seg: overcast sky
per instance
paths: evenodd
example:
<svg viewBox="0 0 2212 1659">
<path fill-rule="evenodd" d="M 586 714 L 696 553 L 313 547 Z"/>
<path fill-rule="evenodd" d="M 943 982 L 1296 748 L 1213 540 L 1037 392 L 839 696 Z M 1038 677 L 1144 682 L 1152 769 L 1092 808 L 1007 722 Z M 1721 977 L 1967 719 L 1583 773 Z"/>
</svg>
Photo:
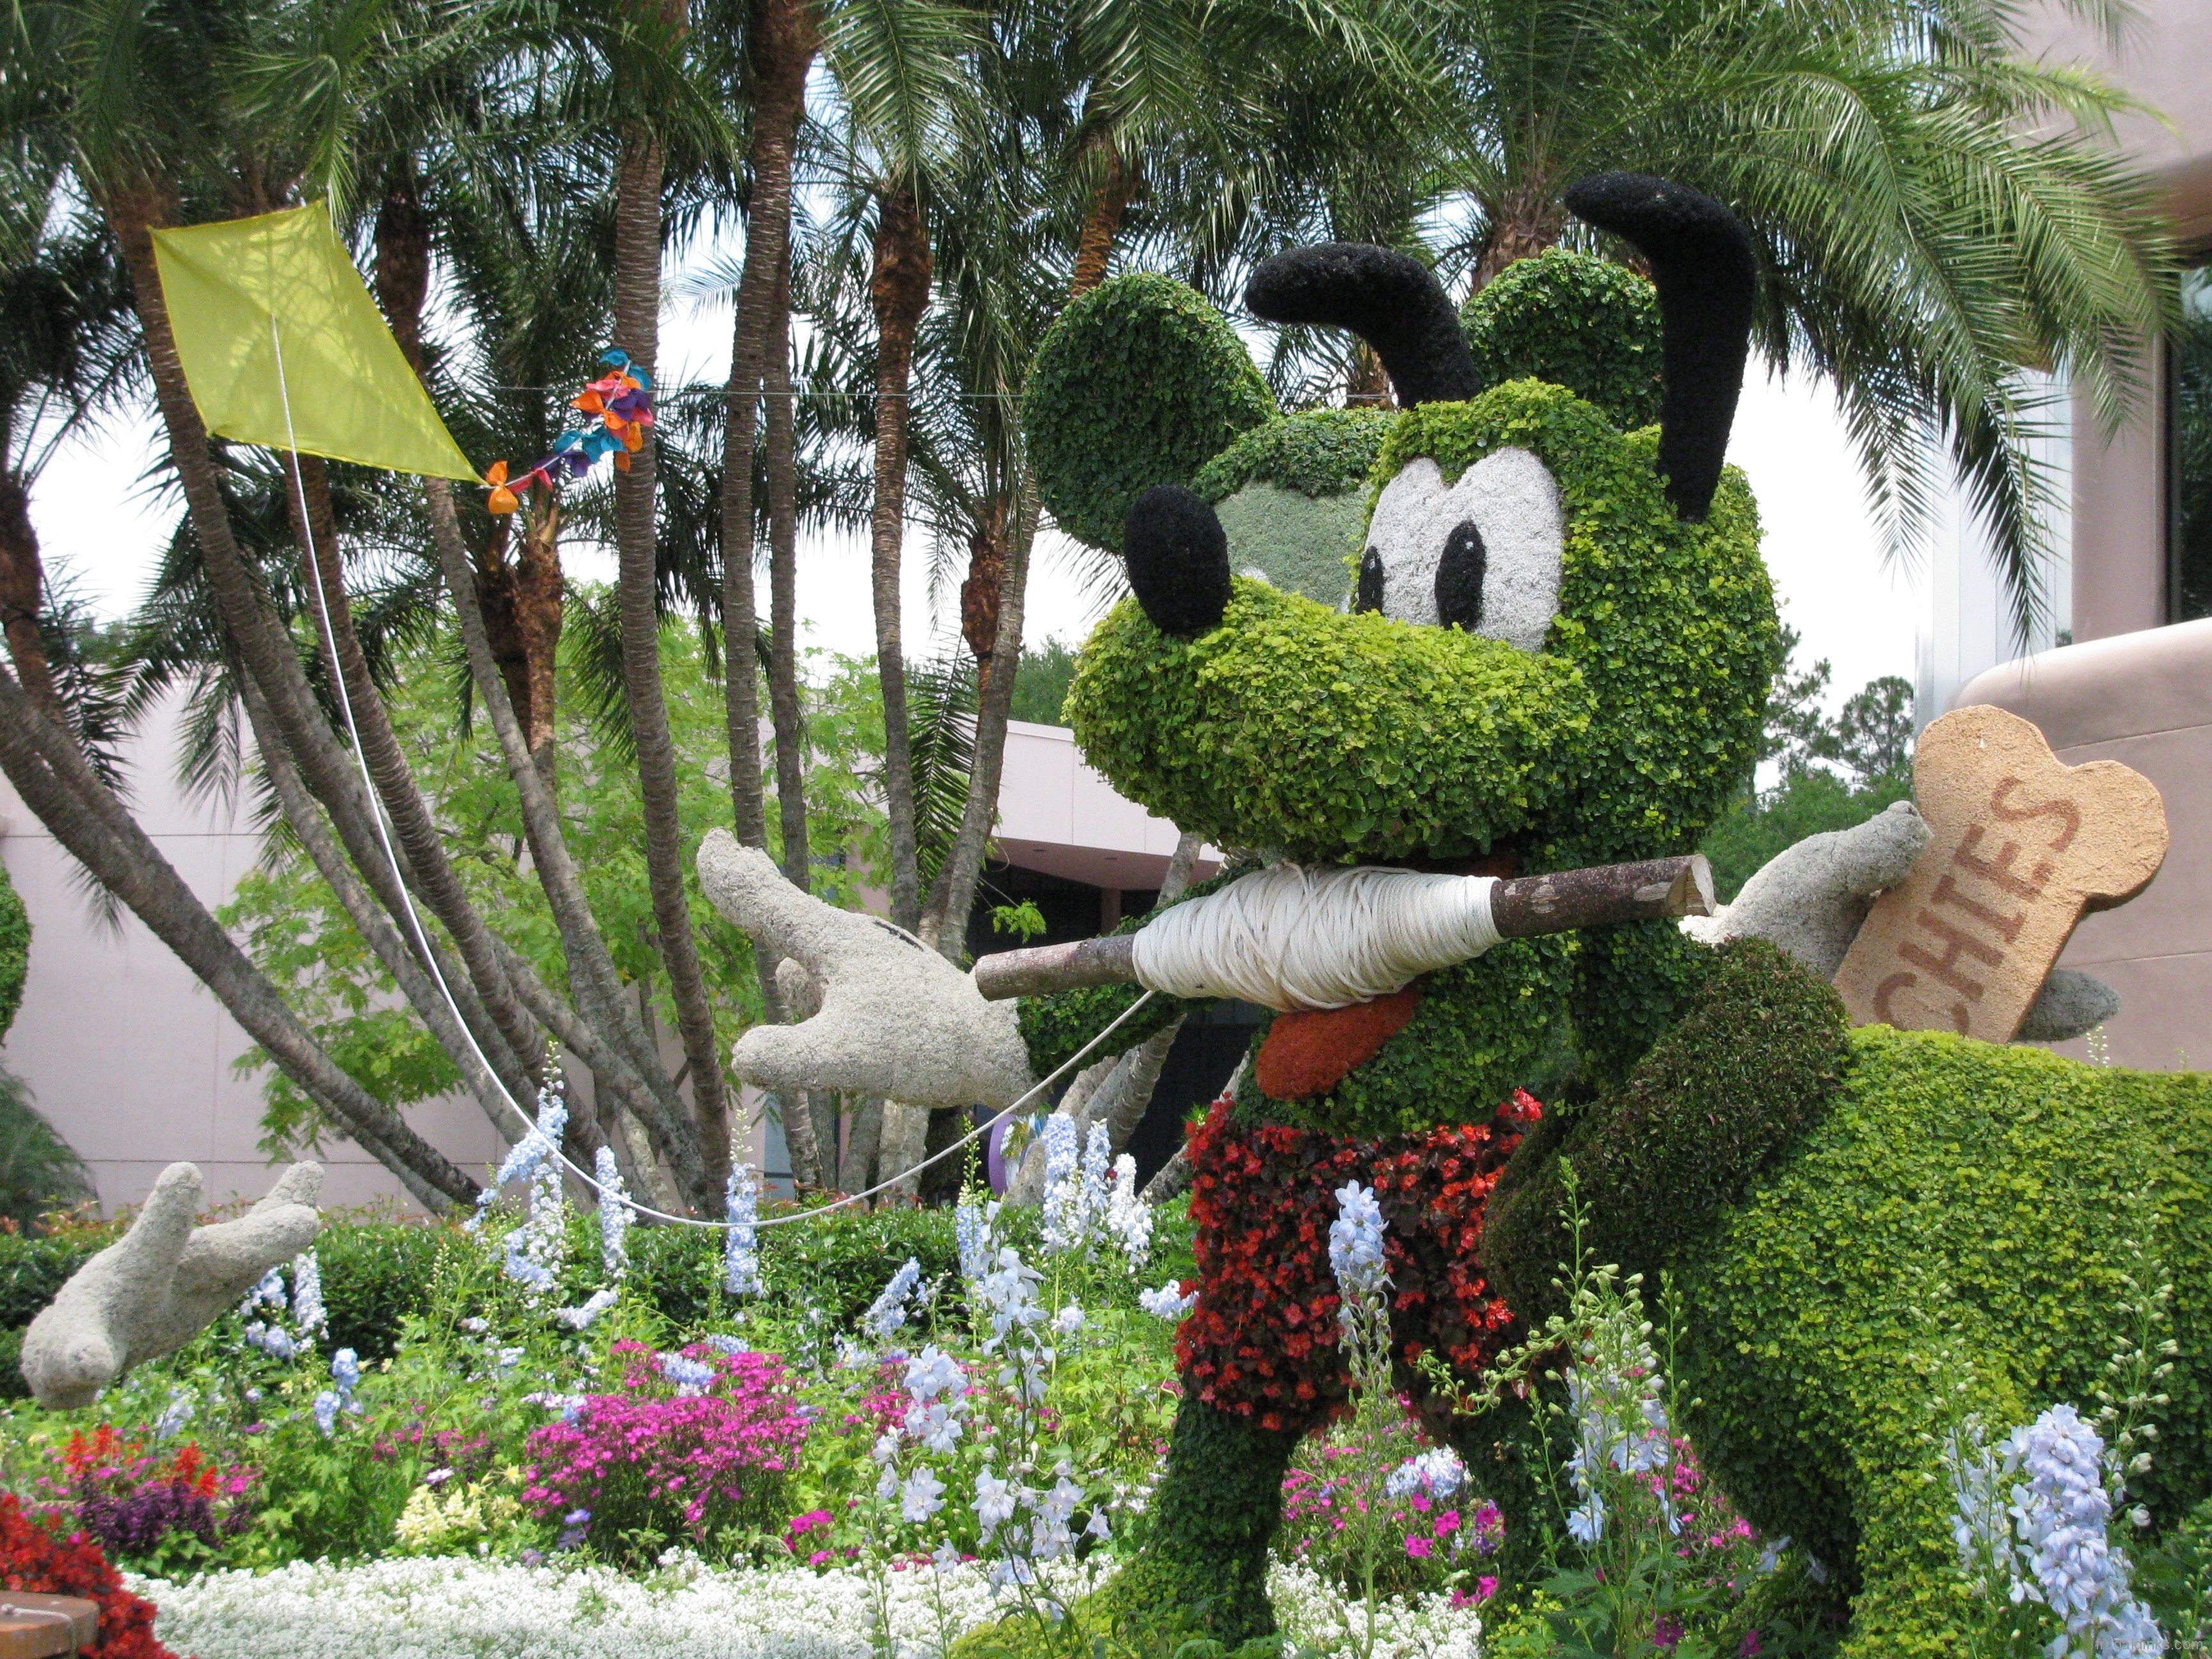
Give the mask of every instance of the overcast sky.
<svg viewBox="0 0 2212 1659">
<path fill-rule="evenodd" d="M 1801 377 L 1783 386 L 1758 380 L 1744 389 L 1729 456 L 1748 472 L 1765 526 L 1764 550 L 1789 623 L 1803 635 L 1805 660 L 1829 658 L 1834 667 L 1833 702 L 1884 673 L 1913 678 L 1916 636 L 1924 606 L 1903 574 L 1885 570 L 1856 460 L 1827 394 Z M 175 498 L 149 492 L 137 483 L 157 445 L 151 427 L 121 428 L 69 446 L 50 465 L 33 497 L 33 516 L 47 559 L 66 568 L 103 617 L 123 615 L 136 603 L 176 511 Z M 800 604 L 806 643 L 836 652 L 866 655 L 874 648 L 865 537 L 807 537 L 801 541 Z M 1080 640 L 1097 615 L 1094 603 L 1074 580 L 1057 537 L 1048 537 L 1031 580 L 1024 641 Z M 668 380 L 720 380 L 727 371 L 727 310 L 673 311 L 663 349 Z M 918 655 L 957 623 L 957 594 L 934 616 L 926 586 L 927 550 L 917 536 L 909 543 L 904 618 L 908 653 Z M 612 559 L 587 548 L 566 554 L 572 578 L 610 580 Z"/>
</svg>

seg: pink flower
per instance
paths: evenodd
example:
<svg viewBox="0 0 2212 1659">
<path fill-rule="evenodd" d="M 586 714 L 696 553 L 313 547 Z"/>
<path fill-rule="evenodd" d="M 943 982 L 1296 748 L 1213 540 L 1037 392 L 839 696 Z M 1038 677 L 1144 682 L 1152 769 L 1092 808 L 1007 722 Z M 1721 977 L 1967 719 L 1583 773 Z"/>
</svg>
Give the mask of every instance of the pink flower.
<svg viewBox="0 0 2212 1659">
<path fill-rule="evenodd" d="M 1406 1551 L 1408 1556 L 1418 1559 L 1430 1559 L 1433 1554 L 1433 1545 L 1431 1539 L 1416 1534 L 1407 1534 L 1405 1540 Z"/>
<path fill-rule="evenodd" d="M 1457 1530 L 1462 1523 L 1459 1510 L 1452 1510 L 1439 1515 L 1435 1521 L 1433 1528 L 1436 1537 L 1444 1537 Z"/>
</svg>

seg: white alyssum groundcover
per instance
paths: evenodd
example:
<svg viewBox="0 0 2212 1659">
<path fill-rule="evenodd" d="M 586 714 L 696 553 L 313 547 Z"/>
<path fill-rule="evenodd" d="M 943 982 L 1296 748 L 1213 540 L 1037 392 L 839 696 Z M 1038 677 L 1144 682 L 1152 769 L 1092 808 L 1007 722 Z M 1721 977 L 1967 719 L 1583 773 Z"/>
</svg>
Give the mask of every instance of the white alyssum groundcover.
<svg viewBox="0 0 2212 1659">
<path fill-rule="evenodd" d="M 466 1557 L 392 1558 L 343 1566 L 301 1562 L 266 1572 L 218 1571 L 178 1582 L 126 1576 L 130 1587 L 157 1605 L 156 1636 L 175 1652 L 198 1659 L 871 1659 L 873 1587 L 867 1575 L 854 1570 L 720 1569 L 683 1555 L 643 1580 L 595 1565 L 535 1566 Z M 926 1566 L 890 1575 L 890 1623 L 898 1659 L 935 1659 L 943 1632 L 956 1635 L 1005 1613 L 981 1568 L 968 1564 L 942 1572 Z M 1479 1659 L 1480 1618 L 1441 1595 L 1388 1603 L 1379 1611 L 1373 1659 Z M 1269 1584 L 1285 1638 L 1322 1652 L 1356 1651 L 1366 1616 L 1308 1570 L 1276 1565 Z M 1073 1597 L 1103 1574 L 1073 1566 L 1053 1578 L 1059 1593 Z"/>
</svg>

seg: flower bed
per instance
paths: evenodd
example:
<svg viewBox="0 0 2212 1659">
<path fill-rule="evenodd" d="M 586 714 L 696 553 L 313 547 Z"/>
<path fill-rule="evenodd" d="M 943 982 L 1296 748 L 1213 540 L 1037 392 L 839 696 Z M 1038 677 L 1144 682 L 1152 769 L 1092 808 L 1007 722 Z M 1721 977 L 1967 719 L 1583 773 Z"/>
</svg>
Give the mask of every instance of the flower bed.
<svg viewBox="0 0 2212 1659">
<path fill-rule="evenodd" d="M 860 1571 L 723 1570 L 678 1555 L 643 1579 L 593 1565 L 560 1568 L 458 1558 L 387 1559 L 348 1567 L 300 1562 L 266 1574 L 222 1571 L 185 1582 L 132 1578 L 131 1587 L 160 1607 L 156 1633 L 171 1649 L 206 1659 L 872 1659 L 874 1606 L 870 1579 Z M 943 1571 L 923 1565 L 891 1575 L 889 1615 L 897 1659 L 929 1659 L 939 1651 L 940 1632 L 958 1635 L 1004 1613 L 981 1565 L 965 1563 Z M 1389 1603 L 1380 1620 L 1373 1659 L 1476 1659 L 1480 1620 L 1444 1594 Z M 1285 1635 L 1294 1643 L 1328 1650 L 1343 1647 L 1349 1626 L 1341 1598 L 1316 1573 L 1285 1565 L 1269 1581 Z M 1054 1593 L 1072 1597 L 1091 1585 L 1096 1567 L 1066 1563 L 1048 1574 Z"/>
</svg>

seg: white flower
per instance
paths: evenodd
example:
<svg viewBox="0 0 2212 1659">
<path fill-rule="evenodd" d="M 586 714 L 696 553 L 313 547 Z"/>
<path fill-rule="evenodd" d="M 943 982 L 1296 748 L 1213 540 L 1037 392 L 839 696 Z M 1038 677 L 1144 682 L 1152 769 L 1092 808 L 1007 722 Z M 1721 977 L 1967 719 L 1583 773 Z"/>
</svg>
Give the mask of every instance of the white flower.
<svg viewBox="0 0 2212 1659">
<path fill-rule="evenodd" d="M 1139 1197 L 1134 1157 L 1126 1152 L 1115 1160 L 1105 1218 L 1106 1227 L 1123 1251 L 1133 1275 L 1149 1261 L 1154 1221 L 1153 1209 Z"/>
<path fill-rule="evenodd" d="M 1043 1321 L 1045 1314 L 1034 1292 L 1041 1275 L 1023 1262 L 1018 1252 L 1011 1246 L 1001 1249 L 991 1270 L 985 1273 L 975 1287 L 975 1296 L 990 1315 L 995 1335 L 1003 1339 L 1012 1329 L 1030 1327 Z"/>
<path fill-rule="evenodd" d="M 1199 1297 L 1196 1291 L 1182 1294 L 1176 1281 L 1171 1281 L 1156 1289 L 1141 1291 L 1138 1298 L 1139 1306 L 1145 1312 L 1163 1319 L 1179 1319 L 1194 1306 Z"/>
<path fill-rule="evenodd" d="M 326 1327 L 327 1320 L 322 1293 L 319 1264 L 315 1253 L 311 1249 L 295 1257 L 292 1264 L 294 1279 L 293 1307 L 295 1326 L 301 1339 L 309 1338 Z M 276 1305 L 283 1306 L 281 1295 Z"/>
<path fill-rule="evenodd" d="M 192 1420 L 196 1411 L 195 1401 L 181 1389 L 173 1389 L 168 1402 L 153 1426 L 156 1440 L 166 1440 L 177 1433 Z"/>
<path fill-rule="evenodd" d="M 911 1397 L 919 1401 L 933 1401 L 941 1395 L 964 1390 L 965 1376 L 957 1361 L 933 1345 L 926 1346 L 920 1355 L 908 1361 L 903 1383 Z"/>
<path fill-rule="evenodd" d="M 1582 1504 L 1569 1512 L 1566 1518 L 1567 1529 L 1575 1540 L 1587 1547 L 1595 1546 L 1603 1536 L 1606 1517 L 1605 1508 L 1601 1493 L 1593 1487 L 1587 1493 Z"/>
<path fill-rule="evenodd" d="M 983 1209 L 963 1202 L 956 1208 L 956 1237 L 963 1280 L 971 1282 L 981 1277 L 988 1267 L 996 1220 L 1001 1206 L 995 1200 Z"/>
<path fill-rule="evenodd" d="M 611 1285 L 602 1287 L 579 1306 L 554 1310 L 553 1317 L 568 1328 L 580 1331 L 589 1328 L 604 1313 L 615 1305 L 619 1297 L 618 1290 Z"/>
<path fill-rule="evenodd" d="M 943 1455 L 953 1452 L 964 1428 L 952 1405 L 944 1402 L 925 1405 L 918 1401 L 909 1406 L 903 1419 L 904 1433 L 931 1451 Z"/>
<path fill-rule="evenodd" d="M 909 1523 L 919 1523 L 933 1517 L 944 1507 L 943 1494 L 945 1489 L 944 1482 L 927 1468 L 916 1468 L 907 1480 L 901 1492 L 902 1515 Z"/>
<path fill-rule="evenodd" d="M 1383 1249 L 1383 1218 L 1373 1193 L 1351 1180 L 1334 1194 L 1340 1211 L 1329 1231 L 1328 1255 L 1331 1267 L 1343 1297 L 1348 1302 L 1363 1301 L 1380 1291 L 1385 1279 Z"/>
<path fill-rule="evenodd" d="M 1084 1242 L 1087 1232 L 1081 1175 L 1078 1128 L 1072 1118 L 1057 1112 L 1047 1116 L 1041 1133 L 1045 1152 L 1042 1244 L 1048 1254 L 1058 1254 L 1074 1249 Z"/>
<path fill-rule="evenodd" d="M 1085 1328 L 1085 1316 L 1080 1305 L 1071 1303 L 1060 1309 L 1053 1322 L 1054 1329 L 1062 1336 L 1073 1336 Z"/>
<path fill-rule="evenodd" d="M 1434 1498 L 1448 1498 L 1456 1492 L 1466 1478 L 1465 1467 L 1457 1454 L 1449 1447 L 1438 1447 L 1407 1460 L 1390 1474 L 1384 1485 L 1387 1497 L 1402 1498 L 1418 1491 Z"/>
<path fill-rule="evenodd" d="M 1083 1490 L 1064 1472 L 1059 1474 L 1054 1485 L 1042 1498 L 1038 1507 L 1039 1515 L 1048 1522 L 1057 1524 L 1068 1522 L 1083 1499 Z"/>
</svg>

